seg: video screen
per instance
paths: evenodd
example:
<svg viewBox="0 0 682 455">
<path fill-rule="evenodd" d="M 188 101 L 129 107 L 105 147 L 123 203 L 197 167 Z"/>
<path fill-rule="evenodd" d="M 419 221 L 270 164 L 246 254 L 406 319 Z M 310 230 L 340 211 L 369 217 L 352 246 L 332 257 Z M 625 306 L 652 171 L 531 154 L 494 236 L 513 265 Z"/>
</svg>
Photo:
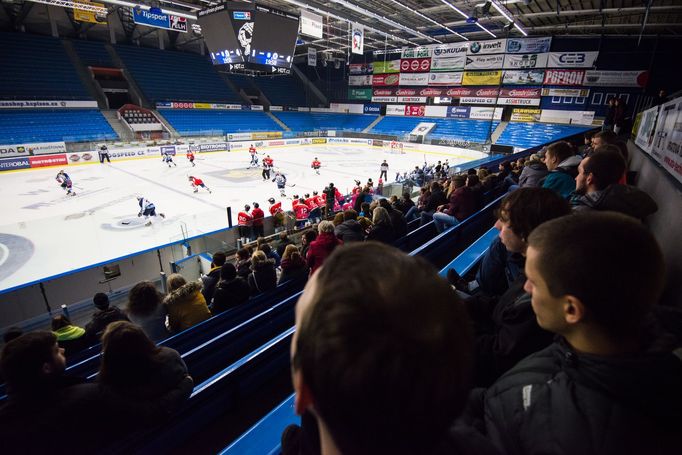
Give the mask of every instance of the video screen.
<svg viewBox="0 0 682 455">
<path fill-rule="evenodd" d="M 204 39 L 209 50 L 211 59 L 214 65 L 246 62 L 245 53 L 252 37 L 254 26 L 254 16 L 253 5 L 239 4 L 224 4 L 199 12 L 197 22 L 201 28 Z M 232 10 L 238 6 L 239 10 Z"/>
<path fill-rule="evenodd" d="M 288 68 L 292 66 L 299 26 L 299 17 L 288 13 L 271 8 L 258 5 L 256 9 L 255 27 L 249 55 L 247 61 L 255 64 Z"/>
</svg>

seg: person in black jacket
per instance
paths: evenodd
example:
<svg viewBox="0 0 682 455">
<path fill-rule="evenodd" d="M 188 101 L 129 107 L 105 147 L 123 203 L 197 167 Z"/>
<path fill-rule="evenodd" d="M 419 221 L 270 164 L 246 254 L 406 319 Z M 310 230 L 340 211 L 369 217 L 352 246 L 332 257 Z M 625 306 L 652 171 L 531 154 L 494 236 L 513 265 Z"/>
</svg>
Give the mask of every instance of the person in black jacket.
<svg viewBox="0 0 682 455">
<path fill-rule="evenodd" d="M 406 235 L 407 233 L 407 222 L 403 213 L 393 207 L 390 203 L 388 199 L 383 198 L 379 200 L 379 206 L 384 208 L 388 212 L 394 232 L 395 238 L 398 239 Z"/>
<path fill-rule="evenodd" d="M 248 276 L 248 282 L 252 295 L 256 295 L 276 288 L 277 284 L 277 279 L 274 260 L 268 259 L 263 251 L 258 250 L 253 253 L 251 260 L 251 272 Z"/>
<path fill-rule="evenodd" d="M 345 243 L 364 240 L 364 235 L 362 227 L 357 220 L 358 214 L 354 209 L 350 209 L 343 212 L 343 217 L 344 221 L 342 223 L 335 227 L 335 236 Z"/>
<path fill-rule="evenodd" d="M 682 361 L 671 352 L 680 341 L 664 337 L 649 326 L 651 311 L 662 294 L 665 272 L 662 253 L 653 236 L 637 221 L 622 214 L 604 212 L 572 215 L 547 222 L 533 231 L 528 240 L 525 289 L 532 295 L 532 306 L 538 325 L 560 337 L 552 345 L 522 361 L 495 383 L 484 395 L 485 428 L 490 438 L 507 454 L 660 454 L 679 453 L 682 421 Z"/>
<path fill-rule="evenodd" d="M 215 252 L 212 257 L 211 268 L 208 274 L 201 277 L 202 285 L 202 294 L 206 302 L 211 302 L 217 284 L 220 279 L 221 271 L 222 266 L 225 264 L 227 258 L 225 252 Z"/>
<path fill-rule="evenodd" d="M 220 280 L 217 285 L 214 293 L 211 305 L 211 311 L 214 315 L 247 302 L 251 292 L 248 283 L 242 278 L 237 276 L 237 271 L 234 265 L 230 263 L 226 263 L 221 268 Z"/>
<path fill-rule="evenodd" d="M 441 185 L 437 182 L 432 182 L 430 188 L 430 195 L 423 209 L 420 214 L 421 219 L 419 225 L 423 225 L 431 221 L 434 214 L 439 206 L 446 204 L 448 201 L 446 196 L 442 189 Z"/>
<path fill-rule="evenodd" d="M 375 207 L 372 213 L 372 225 L 366 238 L 367 241 L 376 241 L 391 244 L 397 239 L 388 213 L 383 207 Z"/>
<path fill-rule="evenodd" d="M 122 320 L 128 321 L 129 319 L 122 310 L 114 306 L 110 306 L 109 297 L 103 293 L 97 293 L 93 298 L 93 302 L 97 310 L 93 315 L 91 320 L 85 327 L 86 334 L 91 340 L 98 338 L 107 326 L 110 323 Z"/>
</svg>

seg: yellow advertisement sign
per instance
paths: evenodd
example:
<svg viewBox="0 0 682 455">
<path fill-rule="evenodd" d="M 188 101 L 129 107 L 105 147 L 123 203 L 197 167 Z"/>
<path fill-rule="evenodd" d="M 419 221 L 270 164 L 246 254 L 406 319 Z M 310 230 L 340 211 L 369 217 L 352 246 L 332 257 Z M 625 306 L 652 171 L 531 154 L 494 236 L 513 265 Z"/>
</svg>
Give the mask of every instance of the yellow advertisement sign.
<svg viewBox="0 0 682 455">
<path fill-rule="evenodd" d="M 469 85 L 473 85 L 477 86 L 484 85 L 499 85 L 501 81 L 503 71 L 465 71 L 462 80 L 462 85 L 466 86 Z"/>
<path fill-rule="evenodd" d="M 260 140 L 277 139 L 282 138 L 282 132 L 265 132 L 263 133 L 252 133 L 252 140 Z"/>
<path fill-rule="evenodd" d="M 536 122 L 540 121 L 541 109 L 518 108 L 514 108 L 512 112 L 510 120 L 512 121 L 525 122 Z"/>
<path fill-rule="evenodd" d="M 213 107 L 211 103 L 194 103 L 194 108 L 197 109 L 212 109 Z"/>
<path fill-rule="evenodd" d="M 373 62 L 373 73 L 375 74 L 400 73 L 400 60 L 393 60 L 391 61 L 377 61 Z"/>
<path fill-rule="evenodd" d="M 92 11 L 82 9 L 74 8 L 73 12 L 74 16 L 74 20 L 80 22 L 85 22 L 97 24 L 107 24 L 106 15 L 101 15 Z M 74 0 L 75 4 L 91 5 L 96 7 L 105 8 L 105 5 L 100 3 L 91 2 L 88 0 Z"/>
</svg>

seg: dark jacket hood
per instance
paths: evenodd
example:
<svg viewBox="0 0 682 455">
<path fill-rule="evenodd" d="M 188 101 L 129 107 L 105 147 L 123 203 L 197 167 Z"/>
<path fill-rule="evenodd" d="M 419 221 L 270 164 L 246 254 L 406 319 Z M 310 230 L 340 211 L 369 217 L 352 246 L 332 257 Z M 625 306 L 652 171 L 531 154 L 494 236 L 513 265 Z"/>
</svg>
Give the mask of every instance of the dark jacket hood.
<svg viewBox="0 0 682 455">
<path fill-rule="evenodd" d="M 164 303 L 168 305 L 172 305 L 178 302 L 186 299 L 196 293 L 201 291 L 202 286 L 199 282 L 193 281 L 187 283 L 169 294 L 168 294 L 164 300 Z"/>
<path fill-rule="evenodd" d="M 585 208 L 603 211 L 613 211 L 625 214 L 639 219 L 643 219 L 657 211 L 658 207 L 655 201 L 646 193 L 633 186 L 626 185 L 614 184 L 601 191 L 597 191 L 586 194 L 578 198 L 574 203 L 576 210 L 580 210 L 582 205 Z"/>
</svg>

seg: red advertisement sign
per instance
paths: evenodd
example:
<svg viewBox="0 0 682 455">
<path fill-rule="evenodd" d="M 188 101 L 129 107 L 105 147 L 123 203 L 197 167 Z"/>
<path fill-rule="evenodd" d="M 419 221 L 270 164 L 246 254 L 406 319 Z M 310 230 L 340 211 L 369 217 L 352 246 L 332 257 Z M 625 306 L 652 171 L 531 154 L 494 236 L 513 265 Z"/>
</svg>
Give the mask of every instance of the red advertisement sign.
<svg viewBox="0 0 682 455">
<path fill-rule="evenodd" d="M 405 113 L 404 111 L 405 116 L 414 116 L 423 117 L 425 114 L 425 106 L 421 105 L 420 106 L 414 105 L 406 105 L 405 108 Z"/>
<path fill-rule="evenodd" d="M 425 88 L 418 91 L 420 96 L 434 97 L 438 96 L 442 96 L 442 95 L 446 89 L 440 88 Z"/>
<path fill-rule="evenodd" d="M 431 58 L 410 58 L 408 59 L 401 59 L 400 66 L 400 71 L 404 73 L 418 73 L 429 72 L 431 67 Z"/>
<path fill-rule="evenodd" d="M 396 96 L 416 96 L 418 91 L 417 89 L 407 88 L 401 88 L 397 90 L 396 91 Z"/>
<path fill-rule="evenodd" d="M 34 156 L 29 157 L 29 163 L 31 168 L 45 167 L 52 166 L 60 166 L 67 165 L 68 163 L 66 154 L 60 154 L 58 155 Z"/>
<path fill-rule="evenodd" d="M 568 85 L 570 86 L 583 85 L 585 76 L 585 70 L 545 70 L 544 84 L 549 85 Z"/>
<path fill-rule="evenodd" d="M 372 86 L 395 86 L 399 85 L 399 78 L 400 80 L 399 74 L 378 74 L 373 76 Z"/>
<path fill-rule="evenodd" d="M 541 89 L 534 87 L 532 88 L 502 88 L 500 92 L 500 97 L 517 98 L 539 98 L 541 95 Z"/>
<path fill-rule="evenodd" d="M 171 106 L 175 109 L 193 109 L 194 107 L 194 103 L 192 102 L 173 102 Z"/>
</svg>

